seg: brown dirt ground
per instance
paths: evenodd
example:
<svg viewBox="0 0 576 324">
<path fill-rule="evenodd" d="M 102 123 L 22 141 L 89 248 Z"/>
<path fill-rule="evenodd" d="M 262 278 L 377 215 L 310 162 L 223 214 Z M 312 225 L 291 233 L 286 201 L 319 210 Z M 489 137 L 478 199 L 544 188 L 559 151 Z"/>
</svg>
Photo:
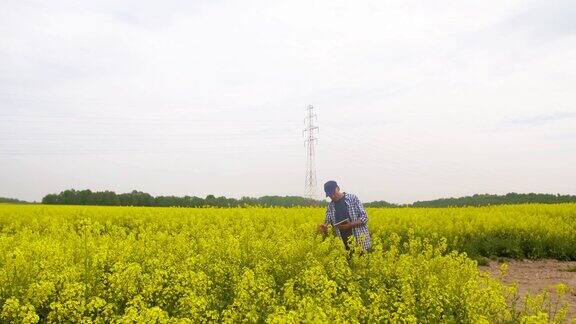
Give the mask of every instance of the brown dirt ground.
<svg viewBox="0 0 576 324">
<path fill-rule="evenodd" d="M 535 261 L 529 260 L 503 260 L 508 266 L 508 274 L 502 279 L 506 283 L 518 282 L 519 295 L 523 296 L 527 293 L 534 294 L 546 288 L 559 283 L 565 283 L 569 288 L 566 298 L 569 303 L 568 319 L 576 318 L 576 272 L 565 271 L 576 268 L 576 262 L 568 262 L 553 260 L 539 260 Z M 490 261 L 489 266 L 480 266 L 480 270 L 487 271 L 497 278 L 499 277 L 499 270 L 500 262 L 494 261 Z"/>
</svg>

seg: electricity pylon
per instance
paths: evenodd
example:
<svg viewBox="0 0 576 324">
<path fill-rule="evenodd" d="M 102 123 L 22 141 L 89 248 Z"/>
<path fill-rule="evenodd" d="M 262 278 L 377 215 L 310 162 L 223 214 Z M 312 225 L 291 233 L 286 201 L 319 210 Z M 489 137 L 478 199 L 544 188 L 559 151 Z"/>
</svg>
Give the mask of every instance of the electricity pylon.
<svg viewBox="0 0 576 324">
<path fill-rule="evenodd" d="M 319 127 L 314 125 L 314 121 L 317 120 L 317 116 L 314 114 L 312 105 L 307 105 L 307 115 L 304 121 L 305 127 L 303 134 L 305 138 L 305 145 L 307 149 L 306 176 L 305 183 L 305 187 L 306 197 L 310 199 L 316 199 L 316 184 L 317 186 L 315 163 L 315 146 L 318 140 L 315 135 L 317 130 L 319 132 Z"/>
</svg>

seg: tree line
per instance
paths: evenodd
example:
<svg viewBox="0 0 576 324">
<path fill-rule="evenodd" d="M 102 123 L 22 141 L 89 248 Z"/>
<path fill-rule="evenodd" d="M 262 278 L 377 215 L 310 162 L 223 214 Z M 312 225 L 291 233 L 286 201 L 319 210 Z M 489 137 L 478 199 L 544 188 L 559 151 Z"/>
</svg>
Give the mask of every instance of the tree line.
<svg viewBox="0 0 576 324">
<path fill-rule="evenodd" d="M 444 198 L 426 201 L 419 201 L 409 204 L 399 204 L 389 203 L 385 201 L 376 201 L 365 204 L 366 207 L 391 208 L 406 207 L 440 208 L 449 207 L 475 207 L 495 205 L 507 205 L 537 203 L 546 204 L 569 203 L 576 202 L 576 195 L 547 194 L 537 193 L 509 193 L 504 195 L 484 194 L 477 194 L 469 196 L 454 198 Z"/>
<path fill-rule="evenodd" d="M 116 206 L 140 206 L 163 207 L 240 207 L 255 206 L 278 207 L 313 206 L 326 206 L 328 202 L 320 200 L 312 200 L 297 196 L 265 196 L 257 198 L 249 197 L 243 197 L 239 199 L 220 196 L 209 195 L 204 198 L 193 196 L 178 197 L 174 196 L 153 196 L 147 193 L 135 190 L 128 193 L 117 194 L 113 191 L 98 191 L 69 189 L 56 194 L 48 194 L 42 200 L 42 204 L 69 205 L 93 205 Z M 514 193 L 503 195 L 479 194 L 456 198 L 445 198 L 427 201 L 418 201 L 411 204 L 396 204 L 383 201 L 365 202 L 364 207 L 392 208 L 409 207 L 457 207 L 536 203 L 550 204 L 576 202 L 576 195 L 568 195 L 532 193 L 524 194 Z"/>
<path fill-rule="evenodd" d="M 223 196 L 217 197 L 213 195 L 209 195 L 204 198 L 193 196 L 186 196 L 182 197 L 172 196 L 153 196 L 147 193 L 135 190 L 128 193 L 117 194 L 113 191 L 102 191 L 80 190 L 69 189 L 56 194 L 48 194 L 42 200 L 42 204 L 69 205 L 93 205 L 116 206 L 141 206 L 164 207 L 234 207 L 255 206 L 278 207 L 311 206 L 325 206 L 327 202 L 318 200 L 312 200 L 297 196 L 265 196 L 257 198 L 247 197 L 243 197 L 239 199 L 229 198 Z"/>
<path fill-rule="evenodd" d="M 28 202 L 17 199 L 12 198 L 0 197 L 0 203 L 18 204 L 28 204 Z"/>
<path fill-rule="evenodd" d="M 529 193 L 525 194 L 515 193 L 509 193 L 505 195 L 481 194 L 456 198 L 446 198 L 427 201 L 417 201 L 410 205 L 413 207 L 454 207 L 477 206 L 499 205 L 508 204 L 518 204 L 537 203 L 550 204 L 576 202 L 576 195 L 545 194 L 539 193 Z"/>
</svg>

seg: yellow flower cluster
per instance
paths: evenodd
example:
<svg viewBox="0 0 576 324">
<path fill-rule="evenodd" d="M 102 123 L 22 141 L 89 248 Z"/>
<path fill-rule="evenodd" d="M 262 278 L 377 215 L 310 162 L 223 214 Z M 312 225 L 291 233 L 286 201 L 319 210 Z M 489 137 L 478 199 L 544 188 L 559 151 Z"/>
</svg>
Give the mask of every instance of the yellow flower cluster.
<svg viewBox="0 0 576 324">
<path fill-rule="evenodd" d="M 573 240 L 562 244 L 575 244 L 575 239 L 558 228 L 575 216 L 575 205 L 509 207 L 478 209 L 371 209 L 369 226 L 373 234 L 373 249 L 368 253 L 347 253 L 338 239 L 332 236 L 325 238 L 315 233 L 316 224 L 323 220 L 324 210 L 317 208 L 244 208 L 216 209 L 50 206 L 28 206 L 0 205 L 0 322 L 29 323 L 43 322 L 126 323 L 152 322 L 167 323 L 227 322 L 490 322 L 551 321 L 560 319 L 559 315 L 546 312 L 547 295 L 528 299 L 529 307 L 516 307 L 509 302 L 516 289 L 503 284 L 478 270 L 477 264 L 464 253 L 451 251 L 453 247 L 468 248 L 474 234 L 482 237 L 472 242 L 482 243 L 492 235 L 503 240 L 518 240 L 514 228 L 520 231 L 535 230 L 539 233 L 529 236 L 531 246 L 546 245 L 547 240 Z M 531 214 L 541 220 L 542 230 L 528 219 Z M 542 233 L 558 229 L 558 237 Z"/>
</svg>

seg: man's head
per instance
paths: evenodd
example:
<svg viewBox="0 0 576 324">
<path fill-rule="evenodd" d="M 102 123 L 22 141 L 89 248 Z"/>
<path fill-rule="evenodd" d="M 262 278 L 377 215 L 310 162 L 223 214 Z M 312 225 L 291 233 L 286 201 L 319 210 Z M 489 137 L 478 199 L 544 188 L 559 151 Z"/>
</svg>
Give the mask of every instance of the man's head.
<svg viewBox="0 0 576 324">
<path fill-rule="evenodd" d="M 336 181 L 330 180 L 332 181 L 327 181 L 324 185 L 324 190 L 326 194 L 326 197 L 330 197 L 332 201 L 336 201 L 340 199 L 341 197 L 340 189 Z"/>
</svg>

